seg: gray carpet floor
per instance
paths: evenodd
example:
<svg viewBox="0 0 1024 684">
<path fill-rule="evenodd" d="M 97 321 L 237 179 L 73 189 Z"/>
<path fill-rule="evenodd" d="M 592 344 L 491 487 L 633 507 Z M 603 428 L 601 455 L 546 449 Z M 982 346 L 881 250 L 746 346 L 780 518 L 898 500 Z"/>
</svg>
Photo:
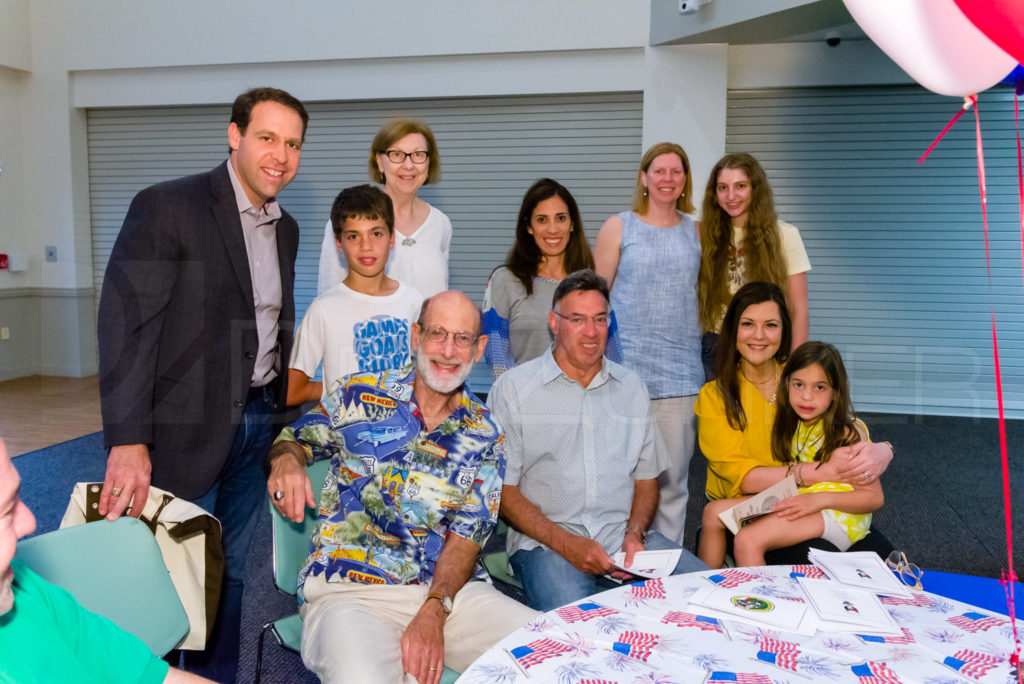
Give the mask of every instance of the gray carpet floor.
<svg viewBox="0 0 1024 684">
<path fill-rule="evenodd" d="M 885 506 L 875 515 L 875 523 L 897 548 L 906 552 L 909 559 L 926 569 L 998 578 L 1008 563 L 998 428 L 996 420 L 869 414 L 862 416 L 876 441 L 892 441 L 898 456 L 882 480 L 886 497 Z M 75 481 L 102 480 L 105 458 L 99 433 L 15 458 L 15 464 L 22 476 L 22 496 L 37 515 L 39 533 L 57 528 Z M 238 682 L 254 681 L 258 638 L 263 624 L 296 611 L 295 597 L 280 593 L 272 584 L 269 511 L 263 507 L 246 566 L 247 588 L 243 606 L 241 655 Z M 263 681 L 278 683 L 316 682 L 316 678 L 304 669 L 298 655 L 283 649 L 271 640 L 264 646 Z M 689 504 L 686 527 L 687 548 L 693 549 L 703 498 L 706 462 L 699 453 L 691 464 Z M 1006 428 L 1010 454 L 1010 489 L 1015 496 L 1024 491 L 1024 421 L 1009 421 Z M 1024 501 L 1017 500 L 1013 514 L 1015 570 L 1024 569 Z"/>
</svg>

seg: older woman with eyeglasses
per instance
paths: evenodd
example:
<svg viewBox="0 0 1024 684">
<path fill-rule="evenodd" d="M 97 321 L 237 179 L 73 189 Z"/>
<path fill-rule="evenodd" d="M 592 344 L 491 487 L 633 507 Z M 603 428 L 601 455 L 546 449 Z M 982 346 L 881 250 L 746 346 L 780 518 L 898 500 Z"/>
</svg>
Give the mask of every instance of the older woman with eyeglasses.
<svg viewBox="0 0 1024 684">
<path fill-rule="evenodd" d="M 392 199 L 395 218 L 395 246 L 387 265 L 388 276 L 413 287 L 427 297 L 448 289 L 448 261 L 452 227 L 449 218 L 442 212 L 416 196 L 420 186 L 437 182 L 440 177 L 440 158 L 433 132 L 423 121 L 407 118 L 397 118 L 386 123 L 375 136 L 369 153 L 368 166 L 370 179 L 384 185 L 383 191 Z M 318 293 L 322 293 L 344 280 L 347 270 L 344 259 L 338 252 L 332 227 L 329 219 L 326 225 L 319 266 Z"/>
</svg>

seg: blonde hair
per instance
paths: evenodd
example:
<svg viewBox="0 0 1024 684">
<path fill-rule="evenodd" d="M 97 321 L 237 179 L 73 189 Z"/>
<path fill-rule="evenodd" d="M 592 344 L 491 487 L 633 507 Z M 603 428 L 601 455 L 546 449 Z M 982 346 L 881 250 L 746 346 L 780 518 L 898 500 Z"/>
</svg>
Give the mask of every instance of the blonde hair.
<svg viewBox="0 0 1024 684">
<path fill-rule="evenodd" d="M 691 200 L 692 190 L 692 182 L 690 166 L 687 155 L 680 145 L 669 142 L 662 142 L 654 145 L 645 152 L 641 159 L 632 201 L 632 210 L 638 214 L 646 214 L 649 207 L 648 197 L 645 193 L 646 189 L 643 183 L 642 174 L 647 172 L 654 159 L 664 154 L 675 154 L 680 158 L 685 176 L 683 191 L 676 203 L 676 208 L 683 213 L 691 213 L 695 210 Z"/>
<path fill-rule="evenodd" d="M 385 123 L 376 135 L 371 145 L 368 161 L 369 178 L 375 182 L 382 184 L 386 182 L 385 176 L 378 166 L 377 159 L 378 154 L 385 154 L 389 148 L 399 140 L 410 134 L 421 134 L 425 139 L 427 144 L 428 158 L 428 173 L 424 184 L 431 184 L 440 181 L 441 161 L 434 136 L 428 125 L 421 120 L 410 118 L 396 118 Z"/>
<path fill-rule="evenodd" d="M 744 254 L 744 282 L 764 281 L 776 284 L 788 297 L 788 279 L 787 266 L 771 190 L 765 172 L 755 158 L 746 153 L 734 153 L 722 157 L 712 170 L 704 194 L 700 227 L 701 255 L 697 286 L 698 304 L 701 323 L 705 330 L 713 332 L 722 312 L 731 299 L 726 275 L 732 246 L 732 219 L 720 205 L 717 198 L 717 182 L 723 169 L 740 169 L 747 175 L 751 185 L 751 198 L 743 243 L 737 246 Z"/>
</svg>

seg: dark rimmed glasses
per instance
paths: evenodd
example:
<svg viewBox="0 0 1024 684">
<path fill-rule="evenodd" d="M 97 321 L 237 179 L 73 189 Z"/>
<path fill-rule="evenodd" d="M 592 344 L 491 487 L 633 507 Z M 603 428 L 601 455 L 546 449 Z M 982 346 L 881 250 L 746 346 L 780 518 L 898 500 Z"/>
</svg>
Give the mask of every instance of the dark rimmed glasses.
<svg viewBox="0 0 1024 684">
<path fill-rule="evenodd" d="M 405 152 L 401 150 L 394 149 L 390 149 L 384 152 L 388 159 L 393 163 L 400 164 L 404 162 L 406 158 L 410 158 L 414 164 L 423 164 L 429 159 L 429 152 L 421 150 L 410 152 Z"/>
<path fill-rule="evenodd" d="M 909 562 L 904 552 L 895 550 L 890 553 L 885 562 L 886 566 L 895 572 L 903 584 L 915 590 L 922 591 L 923 587 L 921 580 L 924 571 L 917 565 Z"/>
</svg>

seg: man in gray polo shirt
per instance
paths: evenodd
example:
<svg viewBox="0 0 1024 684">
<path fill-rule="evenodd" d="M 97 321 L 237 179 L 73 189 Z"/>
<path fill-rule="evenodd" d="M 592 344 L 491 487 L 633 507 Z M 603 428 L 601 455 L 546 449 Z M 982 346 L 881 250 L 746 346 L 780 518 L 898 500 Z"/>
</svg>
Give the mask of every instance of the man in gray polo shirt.
<svg viewBox="0 0 1024 684">
<path fill-rule="evenodd" d="M 629 580 L 636 578 L 613 567 L 610 555 L 624 550 L 628 568 L 636 551 L 680 547 L 648 528 L 657 509 L 659 492 L 657 477 L 667 466 L 659 434 L 650 417 L 648 392 L 637 374 L 604 357 L 609 317 L 607 282 L 588 269 L 570 274 L 556 289 L 548 322 L 555 338 L 553 346 L 541 356 L 503 374 L 492 388 L 487 401 L 505 430 L 507 463 L 500 512 L 510 525 L 507 548 L 513 571 L 522 583 L 530 606 L 543 612 L 618 585 L 604 575 Z M 674 574 L 708 568 L 695 557 L 683 549 Z"/>
</svg>

